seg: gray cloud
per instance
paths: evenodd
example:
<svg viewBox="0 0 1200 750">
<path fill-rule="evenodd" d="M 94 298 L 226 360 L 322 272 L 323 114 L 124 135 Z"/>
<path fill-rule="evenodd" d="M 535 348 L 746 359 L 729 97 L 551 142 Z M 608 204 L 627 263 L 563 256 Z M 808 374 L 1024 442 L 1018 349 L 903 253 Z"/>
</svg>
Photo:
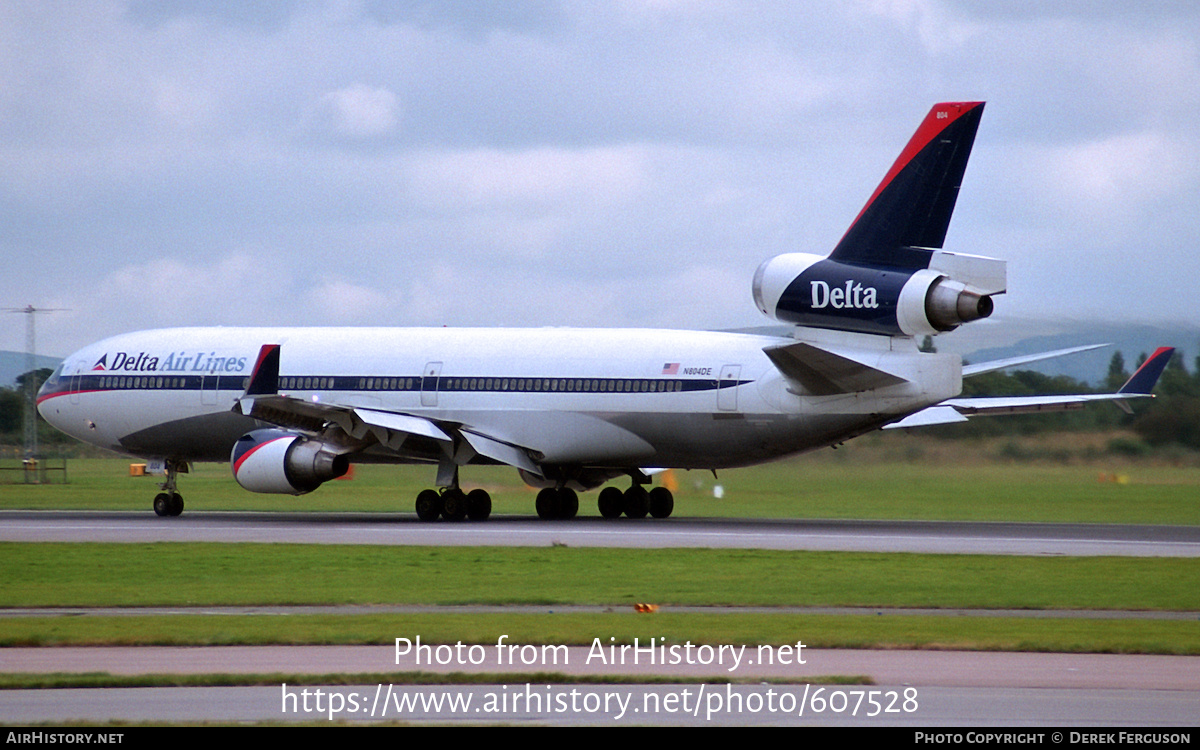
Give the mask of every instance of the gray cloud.
<svg viewBox="0 0 1200 750">
<path fill-rule="evenodd" d="M 8 270 L 0 278 L 3 304 L 72 308 L 39 321 L 42 350 L 61 354 L 101 336 L 142 327 L 209 323 L 742 326 L 763 323 L 749 300 L 750 276 L 773 253 L 831 248 L 933 101 L 989 100 L 947 247 L 1009 259 L 1010 290 L 997 315 L 1197 321 L 1188 283 L 1200 270 L 1194 246 L 1200 227 L 1200 54 L 1195 4 L 903 2 L 711 4 L 654 0 L 601 3 L 124 3 L 113 1 L 68 6 L 18 1 L 0 8 L 0 247 Z M 0 332 L 0 348 L 20 349 L 24 331 L 16 320 Z"/>
</svg>

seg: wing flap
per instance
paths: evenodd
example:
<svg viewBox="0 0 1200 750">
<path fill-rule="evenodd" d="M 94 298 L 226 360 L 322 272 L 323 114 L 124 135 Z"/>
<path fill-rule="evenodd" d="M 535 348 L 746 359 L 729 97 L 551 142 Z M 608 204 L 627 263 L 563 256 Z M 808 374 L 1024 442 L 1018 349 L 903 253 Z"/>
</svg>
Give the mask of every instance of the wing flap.
<svg viewBox="0 0 1200 750">
<path fill-rule="evenodd" d="M 533 462 L 526 450 L 470 430 L 462 429 L 460 433 L 474 451 L 478 454 L 505 464 L 537 474 L 541 473 L 543 469 Z"/>
<path fill-rule="evenodd" d="M 392 431 L 415 435 L 445 442 L 451 442 L 452 438 L 444 431 L 431 421 L 423 418 L 401 414 L 361 408 L 355 408 L 351 411 L 366 425 Z"/>
</svg>

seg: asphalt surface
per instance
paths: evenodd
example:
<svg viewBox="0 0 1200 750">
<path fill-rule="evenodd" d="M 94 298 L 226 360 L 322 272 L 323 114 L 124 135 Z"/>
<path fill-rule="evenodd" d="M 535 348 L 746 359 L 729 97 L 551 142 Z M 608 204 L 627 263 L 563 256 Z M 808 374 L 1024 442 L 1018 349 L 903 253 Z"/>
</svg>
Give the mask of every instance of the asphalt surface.
<svg viewBox="0 0 1200 750">
<path fill-rule="evenodd" d="M 498 516 L 481 523 L 419 522 L 413 514 L 325 513 L 191 512 L 176 518 L 160 518 L 148 511 L 1 511 L 0 541 L 129 542 L 177 541 L 460 546 L 552 546 L 664 548 L 684 547 L 939 553 L 1091 556 L 1095 555 L 1200 557 L 1200 527 L 1182 526 L 904 521 L 713 519 L 680 518 L 643 520 L 580 518 L 569 521 L 543 521 L 535 518 Z"/>
<path fill-rule="evenodd" d="M 5 671 L 42 673 L 103 671 L 123 675 L 166 673 L 296 674 L 369 673 L 413 671 L 508 674 L 486 685 L 403 685 L 390 683 L 316 688 L 281 683 L 265 687 L 197 688 L 127 688 L 6 691 L 0 704 L 0 722 L 81 721 L 404 721 L 462 723 L 761 725 L 1056 726 L 1190 727 L 1200 718 L 1200 657 L 1090 654 L 1040 654 L 937 651 L 817 650 L 799 648 L 741 652 L 613 652 L 601 647 L 575 647 L 550 654 L 512 643 L 476 647 L 477 652 L 409 649 L 400 657 L 395 646 L 191 647 L 5 649 Z M 734 686 L 695 682 L 663 684 L 562 683 L 546 672 L 597 677 L 655 675 L 694 680 L 740 678 L 750 682 Z M 861 684 L 823 685 L 809 681 L 829 674 L 865 677 Z"/>
<path fill-rule="evenodd" d="M 602 659 L 591 649 L 569 649 L 562 663 L 548 663 L 545 656 L 504 664 L 484 647 L 480 664 L 444 651 L 420 664 L 389 646 L 136 648 L 7 648 L 0 651 L 0 672 L 223 673 L 329 674 L 409 671 L 506 673 L 514 684 L 436 687 L 386 684 L 328 688 L 262 687 L 5 690 L 0 701 L 0 723 L 132 721 L 408 721 L 441 723 L 742 725 L 1065 726 L 1195 727 L 1200 718 L 1200 657 L 917 651 L 822 650 L 792 651 L 785 665 L 747 654 L 737 664 L 697 651 L 675 663 Z M 524 517 L 497 517 L 485 523 L 420 523 L 410 514 L 190 512 L 178 518 L 159 518 L 150 512 L 0 511 L 0 541 L 175 541 L 414 545 L 542 545 L 646 547 L 706 547 L 1041 555 L 1200 556 L 1200 528 L 1125 525 L 695 519 L 546 522 Z M 887 614 L 953 616 L 1196 619 L 1197 613 L 909 611 L 887 610 Z M 129 609 L 7 609 L 5 617 L 201 613 L 191 608 Z M 601 678 L 629 674 L 635 684 L 560 684 L 530 674 L 546 672 Z M 638 675 L 697 680 L 733 677 L 751 681 L 731 688 L 716 684 L 638 685 Z M 340 608 L 231 607 L 202 609 L 204 614 L 288 614 Z M 826 675 L 859 675 L 867 684 L 821 686 L 807 681 Z M 878 610 L 863 608 L 793 608 L 798 613 L 859 614 Z M 488 609 L 477 608 L 384 607 L 389 612 Z"/>
</svg>

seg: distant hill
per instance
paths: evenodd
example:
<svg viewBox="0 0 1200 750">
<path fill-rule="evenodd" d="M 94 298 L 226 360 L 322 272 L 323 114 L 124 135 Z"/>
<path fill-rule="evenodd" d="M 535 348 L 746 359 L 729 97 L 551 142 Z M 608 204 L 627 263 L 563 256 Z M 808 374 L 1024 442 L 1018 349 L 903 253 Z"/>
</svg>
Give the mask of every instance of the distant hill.
<svg viewBox="0 0 1200 750">
<path fill-rule="evenodd" d="M 1114 352 L 1121 351 L 1128 371 L 1133 372 L 1141 353 L 1150 354 L 1159 346 L 1173 346 L 1182 351 L 1185 367 L 1192 373 L 1200 347 L 1200 329 L 1193 326 L 1070 323 L 1059 333 L 1025 338 L 1010 346 L 977 350 L 963 356 L 971 362 L 981 362 L 1088 344 L 1108 343 L 1112 346 L 1015 368 L 1035 371 L 1050 375 L 1065 375 L 1098 387 L 1105 378 Z"/>
<path fill-rule="evenodd" d="M 26 372 L 26 354 L 22 352 L 0 351 L 0 387 L 7 388 L 16 388 L 16 378 Z M 36 368 L 56 368 L 63 359 L 39 355 L 36 359 Z"/>
</svg>

